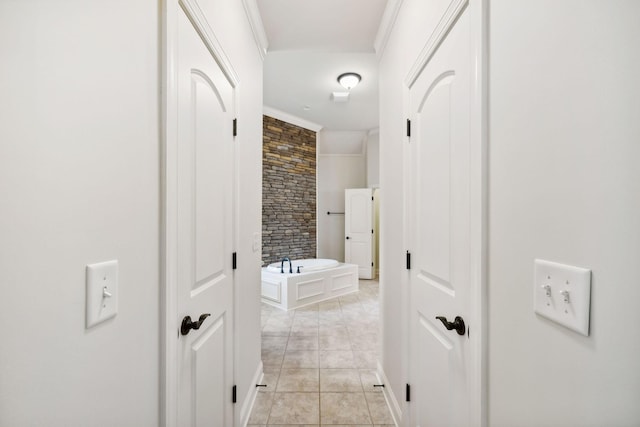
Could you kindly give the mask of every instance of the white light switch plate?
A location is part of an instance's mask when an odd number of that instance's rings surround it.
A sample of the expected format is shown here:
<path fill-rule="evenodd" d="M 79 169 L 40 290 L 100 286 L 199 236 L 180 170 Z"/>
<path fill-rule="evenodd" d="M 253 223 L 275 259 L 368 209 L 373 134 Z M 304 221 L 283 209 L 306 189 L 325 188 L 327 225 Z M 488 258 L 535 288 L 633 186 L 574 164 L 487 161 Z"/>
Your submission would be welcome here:
<path fill-rule="evenodd" d="M 538 314 L 558 323 L 585 336 L 589 336 L 591 270 L 537 259 L 534 262 L 535 277 L 534 282 L 534 311 Z"/>
<path fill-rule="evenodd" d="M 118 280 L 118 260 L 114 260 L 95 264 L 87 265 L 86 272 L 86 329 L 90 328 L 103 321 L 113 317 L 117 314 Z"/>

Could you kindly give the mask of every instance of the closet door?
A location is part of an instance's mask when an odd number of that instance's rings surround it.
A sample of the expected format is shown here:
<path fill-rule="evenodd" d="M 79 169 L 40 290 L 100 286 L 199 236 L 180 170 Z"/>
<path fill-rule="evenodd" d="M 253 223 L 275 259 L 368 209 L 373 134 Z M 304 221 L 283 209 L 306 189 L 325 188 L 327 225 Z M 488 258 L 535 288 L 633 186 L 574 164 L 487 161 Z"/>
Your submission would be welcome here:
<path fill-rule="evenodd" d="M 471 364 L 471 348 L 468 323 L 472 319 L 471 294 L 473 273 L 471 259 L 472 238 L 470 153 L 472 140 L 470 131 L 471 115 L 471 50 L 469 8 L 463 5 L 458 19 L 442 20 L 451 24 L 447 31 L 442 31 L 442 40 L 410 86 L 409 91 L 411 128 L 407 160 L 410 166 L 407 199 L 409 222 L 408 237 L 411 257 L 410 274 L 410 346 L 411 426 L 473 426 L 471 412 L 473 368 Z"/>
<path fill-rule="evenodd" d="M 359 270 L 359 278 L 364 279 L 371 279 L 375 278 L 374 262 L 373 219 L 373 189 L 347 189 L 345 192 L 345 263 L 358 264 Z"/>
<path fill-rule="evenodd" d="M 195 2 L 183 1 L 178 12 L 176 77 L 178 105 L 177 114 L 177 144 L 174 158 L 169 158 L 176 166 L 176 260 L 177 293 L 175 334 L 177 353 L 177 426 L 210 427 L 228 427 L 235 424 L 232 399 L 234 358 L 233 345 L 234 278 L 232 269 L 233 235 L 235 211 L 233 198 L 234 168 L 235 163 L 233 143 L 234 89 L 201 34 L 210 30 L 203 16 L 196 19 L 199 10 Z"/>

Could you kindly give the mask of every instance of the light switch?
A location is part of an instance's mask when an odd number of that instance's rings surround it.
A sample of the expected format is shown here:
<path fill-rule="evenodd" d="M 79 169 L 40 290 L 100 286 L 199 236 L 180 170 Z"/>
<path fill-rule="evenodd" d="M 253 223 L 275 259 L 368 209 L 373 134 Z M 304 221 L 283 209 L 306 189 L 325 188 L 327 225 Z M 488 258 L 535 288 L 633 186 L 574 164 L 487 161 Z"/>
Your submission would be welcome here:
<path fill-rule="evenodd" d="M 558 323 L 585 336 L 589 336 L 591 270 L 537 259 L 534 262 L 535 277 L 534 282 L 534 311 L 538 314 Z"/>
<path fill-rule="evenodd" d="M 95 264 L 87 265 L 86 270 L 86 329 L 90 328 L 103 321 L 113 317 L 117 314 L 118 280 L 118 260 L 104 262 Z"/>

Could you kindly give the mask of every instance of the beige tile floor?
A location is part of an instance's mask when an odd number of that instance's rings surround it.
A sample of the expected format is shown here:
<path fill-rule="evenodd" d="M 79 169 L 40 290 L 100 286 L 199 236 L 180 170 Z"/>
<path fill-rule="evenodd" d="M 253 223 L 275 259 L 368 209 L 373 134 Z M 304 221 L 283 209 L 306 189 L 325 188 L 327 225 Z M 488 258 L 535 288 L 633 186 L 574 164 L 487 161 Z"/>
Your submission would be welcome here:
<path fill-rule="evenodd" d="M 262 304 L 262 358 L 264 366 L 264 383 L 268 386 L 260 388 L 249 422 L 249 426 L 299 426 L 312 427 L 325 426 L 358 427 L 362 426 L 393 427 L 393 421 L 380 388 L 373 385 L 378 383 L 376 376 L 377 353 L 379 344 L 379 326 L 378 281 L 360 280 L 360 292 L 288 312 Z"/>

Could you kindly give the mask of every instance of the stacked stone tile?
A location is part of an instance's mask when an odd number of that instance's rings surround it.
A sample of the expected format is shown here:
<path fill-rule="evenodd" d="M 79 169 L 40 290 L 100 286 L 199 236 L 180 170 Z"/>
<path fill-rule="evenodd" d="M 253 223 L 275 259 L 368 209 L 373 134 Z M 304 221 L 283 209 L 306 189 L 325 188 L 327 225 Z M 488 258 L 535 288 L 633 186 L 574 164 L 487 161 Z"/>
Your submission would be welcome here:
<path fill-rule="evenodd" d="M 286 256 L 292 259 L 316 258 L 316 133 L 271 117 L 263 116 L 263 197 L 262 220 L 262 259 L 266 264 L 279 261 Z"/>

